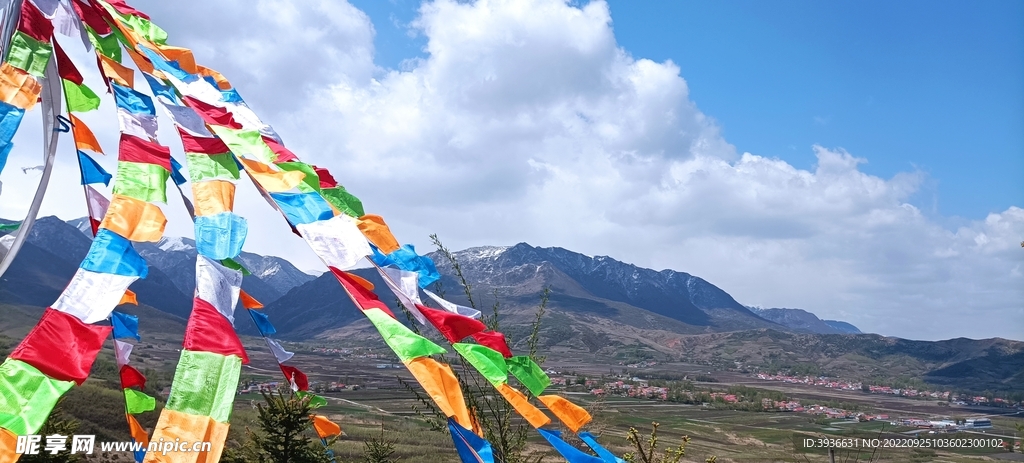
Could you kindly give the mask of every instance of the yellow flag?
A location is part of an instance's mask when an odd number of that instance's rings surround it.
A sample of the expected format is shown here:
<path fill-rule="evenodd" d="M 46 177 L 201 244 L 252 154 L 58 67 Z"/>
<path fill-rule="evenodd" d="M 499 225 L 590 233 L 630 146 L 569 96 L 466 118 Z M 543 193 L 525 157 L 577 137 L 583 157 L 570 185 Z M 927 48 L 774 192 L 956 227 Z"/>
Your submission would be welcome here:
<path fill-rule="evenodd" d="M 249 172 L 263 188 L 270 192 L 284 192 L 290 190 L 298 185 L 306 175 L 300 171 L 289 171 L 275 170 L 268 165 L 259 161 L 242 158 L 238 158 L 243 164 L 247 172 Z"/>
<path fill-rule="evenodd" d="M 193 197 L 195 201 L 195 214 L 198 216 L 210 216 L 225 212 L 229 212 L 233 210 L 233 202 L 235 194 L 235 186 L 232 182 L 223 180 L 210 180 L 194 183 L 192 184 Z"/>

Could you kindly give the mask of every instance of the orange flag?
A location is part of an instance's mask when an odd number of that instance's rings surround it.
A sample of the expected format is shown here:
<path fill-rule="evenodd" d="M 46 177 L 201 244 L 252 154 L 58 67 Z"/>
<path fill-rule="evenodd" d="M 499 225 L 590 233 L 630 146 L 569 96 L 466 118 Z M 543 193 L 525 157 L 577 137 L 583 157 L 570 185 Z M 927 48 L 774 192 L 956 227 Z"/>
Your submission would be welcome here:
<path fill-rule="evenodd" d="M 21 455 L 16 453 L 17 436 L 13 433 L 0 427 L 0 463 L 14 463 Z"/>
<path fill-rule="evenodd" d="M 256 179 L 257 183 L 269 192 L 282 192 L 287 191 L 299 185 L 305 176 L 304 172 L 296 171 L 287 171 L 277 170 L 264 163 L 252 159 L 239 158 L 246 170 Z"/>
<path fill-rule="evenodd" d="M 170 61 L 176 61 L 181 69 L 190 74 L 198 74 L 199 70 L 196 64 L 195 59 L 191 50 L 187 48 L 167 45 L 153 44 L 163 57 Z"/>
<path fill-rule="evenodd" d="M 382 217 L 378 215 L 365 215 L 357 220 L 358 227 L 370 242 L 371 242 L 384 254 L 388 254 L 400 248 L 399 244 Z"/>
<path fill-rule="evenodd" d="M 76 148 L 79 150 L 87 149 L 101 154 L 105 154 L 102 150 L 98 141 L 93 133 L 86 124 L 69 112 L 68 116 L 72 123 L 72 127 L 73 137 L 76 144 Z"/>
<path fill-rule="evenodd" d="M 357 275 L 350 272 L 343 272 L 347 276 L 362 287 L 369 291 L 373 291 L 375 287 L 373 283 Z"/>
<path fill-rule="evenodd" d="M 155 69 L 148 59 L 134 51 L 129 48 L 124 48 L 127 52 L 140 71 L 148 74 L 155 75 L 156 73 Z"/>
<path fill-rule="evenodd" d="M 584 409 L 574 404 L 563 397 L 556 395 L 544 395 L 537 398 L 551 411 L 570 429 L 575 433 L 593 419 L 592 416 Z"/>
<path fill-rule="evenodd" d="M 260 309 L 265 306 L 260 302 L 251 296 L 247 294 L 244 290 L 240 290 L 240 299 L 244 308 L 249 309 Z"/>
<path fill-rule="evenodd" d="M 100 227 L 110 230 L 125 238 L 134 241 L 157 242 L 162 236 L 167 221 L 161 209 L 156 205 L 127 196 L 114 194 Z"/>
<path fill-rule="evenodd" d="M 210 68 L 205 67 L 201 65 L 196 66 L 199 75 L 212 77 L 218 84 L 218 87 L 222 90 L 228 90 L 232 88 L 230 83 L 222 74 L 217 71 Z"/>
<path fill-rule="evenodd" d="M 148 446 L 149 438 L 148 434 L 132 415 L 126 414 L 129 424 L 131 437 L 138 443 L 141 443 L 144 447 Z"/>
<path fill-rule="evenodd" d="M 125 291 L 125 292 L 118 304 L 119 305 L 123 304 L 127 304 L 138 305 L 137 297 L 135 293 L 129 289 Z"/>
<path fill-rule="evenodd" d="M 312 418 L 314 428 L 320 438 L 325 439 L 335 436 L 340 436 L 342 433 L 341 427 L 326 417 L 319 415 L 311 415 L 311 420 Z"/>
<path fill-rule="evenodd" d="M 521 392 L 513 388 L 506 383 L 502 383 L 496 387 L 500 394 L 512 405 L 515 410 L 535 428 L 540 428 L 552 422 L 542 411 L 530 403 L 527 397 Z"/>
<path fill-rule="evenodd" d="M 405 362 L 406 366 L 443 413 L 448 417 L 453 417 L 462 426 L 467 429 L 473 429 L 473 423 L 470 417 L 461 388 L 457 379 L 449 366 L 438 362 L 429 357 L 419 357 Z"/>
<path fill-rule="evenodd" d="M 102 72 L 106 77 L 111 79 L 123 86 L 131 88 L 134 83 L 134 71 L 109 58 L 104 55 L 98 53 Z"/>
<path fill-rule="evenodd" d="M 225 212 L 231 212 L 233 209 L 233 202 L 235 194 L 235 186 L 233 182 L 222 180 L 210 180 L 196 183 L 193 183 L 192 188 L 195 207 L 194 206 L 196 216 L 210 216 Z"/>
<path fill-rule="evenodd" d="M 41 83 L 26 72 L 13 66 L 4 61 L 0 66 L 0 100 L 27 111 L 33 108 L 37 102 L 42 89 Z"/>

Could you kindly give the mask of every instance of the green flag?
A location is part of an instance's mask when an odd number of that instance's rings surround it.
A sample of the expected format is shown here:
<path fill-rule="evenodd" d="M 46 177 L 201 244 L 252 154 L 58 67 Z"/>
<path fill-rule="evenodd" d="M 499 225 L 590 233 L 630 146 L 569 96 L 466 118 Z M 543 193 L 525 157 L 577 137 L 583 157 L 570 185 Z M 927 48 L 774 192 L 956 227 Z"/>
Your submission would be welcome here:
<path fill-rule="evenodd" d="M 17 230 L 20 226 L 22 222 L 12 222 L 14 223 L 6 224 L 0 224 L 0 231 L 13 231 Z"/>
<path fill-rule="evenodd" d="M 211 155 L 186 153 L 186 158 L 189 174 L 192 182 L 197 183 L 203 181 L 219 179 L 222 180 L 239 180 L 239 168 L 231 153 Z"/>
<path fill-rule="evenodd" d="M 166 203 L 166 185 L 169 175 L 169 171 L 161 166 L 153 164 L 124 161 L 118 161 L 117 179 L 113 189 L 113 193 L 132 197 L 147 202 L 159 202 Z"/>
<path fill-rule="evenodd" d="M 62 79 L 62 82 L 65 93 L 69 111 L 74 112 L 85 112 L 94 110 L 100 107 L 101 99 L 88 87 L 84 84 L 78 85 L 73 82 Z"/>
<path fill-rule="evenodd" d="M 228 127 L 218 126 L 211 126 L 212 129 L 231 150 L 236 156 L 241 157 L 248 155 L 253 158 L 267 164 L 273 164 L 277 156 L 269 146 L 262 140 L 262 135 L 259 131 L 255 130 L 233 129 Z"/>
<path fill-rule="evenodd" d="M 505 359 L 500 352 L 478 344 L 456 343 L 451 345 L 468 361 L 476 368 L 478 372 L 488 380 L 491 384 L 496 386 L 507 382 L 508 368 Z"/>
<path fill-rule="evenodd" d="M 319 183 L 319 177 L 311 165 L 301 162 L 285 162 L 275 164 L 283 170 L 290 171 L 302 171 L 305 175 L 302 182 L 298 186 L 299 191 L 304 192 L 317 192 L 321 191 Z"/>
<path fill-rule="evenodd" d="M 241 368 L 241 359 L 235 355 L 228 356 L 207 352 L 195 352 L 183 349 L 181 356 L 171 387 L 172 392 L 166 405 L 168 409 L 190 414 L 208 416 L 221 423 L 228 422 L 231 412 Z"/>
<path fill-rule="evenodd" d="M 156 402 L 154 398 L 134 389 L 129 388 L 124 390 L 127 413 L 130 414 L 137 414 L 155 410 Z"/>
<path fill-rule="evenodd" d="M 45 423 L 53 407 L 62 395 L 74 386 L 73 381 L 61 381 L 50 378 L 31 365 L 21 361 L 7 358 L 0 367 L 0 426 L 17 435 L 35 434 Z"/>
<path fill-rule="evenodd" d="M 134 15 L 120 15 L 124 22 L 137 33 L 151 42 L 166 46 L 166 41 L 168 37 L 166 31 L 154 24 L 150 20 Z"/>
<path fill-rule="evenodd" d="M 117 38 L 117 34 L 112 33 L 105 36 L 101 36 L 90 27 L 86 25 L 86 28 L 90 41 L 98 52 L 118 62 L 122 60 L 121 48 Z M 118 29 L 114 28 L 115 32 Z"/>
<path fill-rule="evenodd" d="M 510 372 L 525 386 L 536 396 L 541 395 L 546 388 L 550 385 L 550 379 L 536 362 L 528 356 L 515 356 L 507 359 L 507 362 Z"/>
<path fill-rule="evenodd" d="M 38 77 L 42 77 L 45 73 L 45 69 L 52 53 L 52 46 L 48 43 L 41 42 L 31 37 L 20 31 L 16 31 L 11 40 L 7 60 L 12 65 Z"/>
<path fill-rule="evenodd" d="M 243 275 L 247 276 L 252 274 L 246 268 L 236 261 L 230 258 L 221 259 L 220 263 L 226 267 L 242 272 Z"/>
<path fill-rule="evenodd" d="M 362 311 L 375 326 L 389 346 L 403 362 L 420 357 L 446 353 L 446 350 L 427 339 L 414 333 L 408 328 L 376 307 Z"/>
<path fill-rule="evenodd" d="M 361 201 L 357 198 L 346 191 L 342 186 L 332 188 L 326 188 L 321 190 L 321 195 L 331 204 L 344 213 L 353 217 L 362 217 L 365 213 Z"/>
<path fill-rule="evenodd" d="M 296 394 L 299 398 L 303 398 L 309 395 L 311 398 L 309 403 L 312 408 L 317 408 L 328 405 L 327 400 L 323 397 L 310 393 L 306 391 L 297 391 Z"/>

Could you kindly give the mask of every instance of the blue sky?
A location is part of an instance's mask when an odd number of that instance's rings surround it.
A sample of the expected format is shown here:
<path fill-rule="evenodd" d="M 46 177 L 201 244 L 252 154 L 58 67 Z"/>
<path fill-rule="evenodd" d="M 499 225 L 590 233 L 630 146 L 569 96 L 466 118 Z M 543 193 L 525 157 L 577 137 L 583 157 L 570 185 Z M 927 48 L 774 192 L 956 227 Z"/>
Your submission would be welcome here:
<path fill-rule="evenodd" d="M 1024 201 L 1024 2 L 878 1 L 850 2 L 778 1 L 661 2 L 611 0 L 610 5 L 616 39 L 633 57 L 675 62 L 689 85 L 691 100 L 723 127 L 725 139 L 742 151 L 782 159 L 799 168 L 811 168 L 816 159 L 810 148 L 813 144 L 842 149 L 869 161 L 860 170 L 883 178 L 919 168 L 930 178 L 911 201 L 927 214 L 954 227 L 960 218 L 978 219 Z M 403 60 L 423 56 L 424 37 L 410 37 L 408 24 L 416 17 L 420 2 L 409 0 L 378 1 L 358 0 L 351 2 L 370 16 L 375 28 L 376 64 L 399 69 Z"/>

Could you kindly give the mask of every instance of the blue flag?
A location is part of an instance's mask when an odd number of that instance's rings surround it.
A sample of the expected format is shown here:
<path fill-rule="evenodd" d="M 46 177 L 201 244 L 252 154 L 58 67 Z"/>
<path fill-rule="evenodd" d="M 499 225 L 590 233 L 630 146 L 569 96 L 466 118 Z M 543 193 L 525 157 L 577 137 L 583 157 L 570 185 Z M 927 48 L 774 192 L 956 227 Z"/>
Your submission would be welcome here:
<path fill-rule="evenodd" d="M 114 232 L 104 228 L 100 228 L 90 248 L 89 252 L 81 264 L 81 268 L 89 271 L 127 276 L 137 276 L 144 279 L 148 274 L 148 267 L 145 261 L 132 246 L 130 241 Z"/>
<path fill-rule="evenodd" d="M 120 339 L 133 338 L 140 341 L 141 339 L 138 333 L 138 316 L 113 311 L 111 314 L 111 321 L 113 328 L 113 335 L 115 339 Z"/>
<path fill-rule="evenodd" d="M 181 69 L 177 62 L 173 61 L 167 61 L 160 55 L 154 51 L 144 46 L 139 46 L 140 50 L 151 62 L 155 69 L 165 72 L 184 82 L 194 82 L 199 78 Z"/>
<path fill-rule="evenodd" d="M 156 115 L 155 107 L 150 97 L 131 88 L 121 86 L 115 83 L 111 82 L 111 86 L 114 92 L 115 100 L 117 107 L 122 108 L 131 113 L 140 114 Z"/>
<path fill-rule="evenodd" d="M 167 99 L 173 104 L 177 104 L 179 101 L 173 89 L 162 82 L 158 79 L 146 73 L 143 73 L 154 95 L 159 97 L 161 96 Z"/>
<path fill-rule="evenodd" d="M 592 456 L 581 451 L 569 444 L 563 441 L 560 437 L 561 433 L 558 431 L 547 430 L 537 427 L 537 431 L 565 458 L 568 463 L 605 463 L 602 459 Z"/>
<path fill-rule="evenodd" d="M 6 163 L 10 152 L 13 147 L 12 139 L 15 133 L 18 129 L 25 113 L 24 109 L 19 108 L 4 102 L 0 102 L 0 171 L 2 171 Z"/>
<path fill-rule="evenodd" d="M 327 220 L 334 216 L 333 209 L 319 193 L 315 192 L 309 192 L 307 193 L 270 193 L 271 196 L 285 214 L 288 220 L 293 226 L 315 222 L 321 220 Z"/>
<path fill-rule="evenodd" d="M 494 463 L 492 452 L 491 444 L 471 431 L 464 428 L 453 420 L 453 418 L 448 418 L 448 427 L 458 454 L 463 463 Z"/>
<path fill-rule="evenodd" d="M 170 163 L 172 167 L 171 173 L 171 177 L 177 185 L 181 185 L 188 182 L 185 178 L 181 173 L 182 166 L 172 157 L 170 159 Z"/>
<path fill-rule="evenodd" d="M 195 235 L 197 252 L 211 259 L 220 260 L 237 257 L 240 253 L 247 234 L 247 222 L 245 218 L 230 212 L 223 212 L 212 216 L 200 216 L 195 218 Z"/>
<path fill-rule="evenodd" d="M 598 454 L 605 463 L 626 463 L 623 459 L 619 458 L 603 447 L 599 445 L 595 437 L 590 432 L 581 432 L 577 434 L 588 446 Z"/>
<path fill-rule="evenodd" d="M 78 151 L 79 162 L 81 174 L 81 185 L 102 183 L 109 186 L 112 175 L 107 172 L 94 160 L 82 151 Z"/>
<path fill-rule="evenodd" d="M 262 336 L 266 337 L 275 334 L 276 330 L 270 322 L 268 316 L 257 310 L 250 310 L 249 312 Z"/>
<path fill-rule="evenodd" d="M 425 256 L 421 256 L 416 253 L 412 245 L 407 244 L 387 255 L 395 264 L 399 268 L 407 271 L 419 273 L 418 283 L 421 288 L 425 288 L 441 278 L 432 260 Z"/>

